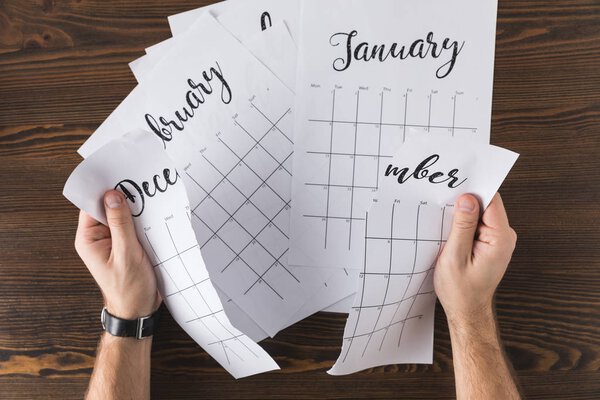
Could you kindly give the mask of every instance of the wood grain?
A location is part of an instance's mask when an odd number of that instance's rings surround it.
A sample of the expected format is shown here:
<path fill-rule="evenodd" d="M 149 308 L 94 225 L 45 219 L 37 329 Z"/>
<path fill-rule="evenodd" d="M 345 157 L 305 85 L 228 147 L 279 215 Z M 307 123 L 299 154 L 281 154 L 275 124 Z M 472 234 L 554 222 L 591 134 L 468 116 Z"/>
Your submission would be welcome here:
<path fill-rule="evenodd" d="M 0 0 L 0 181 L 3 187 L 0 191 L 0 399 L 81 399 L 91 372 L 99 330 L 97 320 L 102 301 L 98 290 L 73 248 L 77 211 L 61 196 L 62 186 L 79 159 L 75 151 L 136 84 L 126 64 L 143 54 L 143 48 L 170 36 L 165 16 L 206 4 L 202 1 L 129 0 L 116 2 L 77 0 Z M 600 399 L 600 2 L 596 0 L 500 0 L 498 20 L 492 131 L 492 142 L 522 153 L 519 162 L 502 188 L 510 219 L 519 235 L 518 247 L 497 296 L 497 307 L 503 340 L 528 398 Z M 437 309 L 434 364 L 430 366 L 404 365 L 379 368 L 346 377 L 329 377 L 325 372 L 338 355 L 345 317 L 321 312 L 264 342 L 266 350 L 275 357 L 282 370 L 235 382 L 167 317 L 163 321 L 153 352 L 153 397 L 169 399 L 192 398 L 454 398 L 450 343 L 442 308 Z"/>

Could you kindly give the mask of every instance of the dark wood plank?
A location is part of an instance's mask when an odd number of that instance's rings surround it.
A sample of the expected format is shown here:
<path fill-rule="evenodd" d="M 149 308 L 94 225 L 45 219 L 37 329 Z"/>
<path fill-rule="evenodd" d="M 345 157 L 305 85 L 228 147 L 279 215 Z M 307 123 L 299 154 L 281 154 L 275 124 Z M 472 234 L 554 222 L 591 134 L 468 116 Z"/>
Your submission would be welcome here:
<path fill-rule="evenodd" d="M 277 374 L 267 375 L 236 381 L 226 376 L 208 373 L 201 375 L 167 375 L 153 374 L 152 393 L 153 398 L 174 400 L 203 398 L 212 399 L 224 398 L 229 399 L 249 398 L 260 399 L 388 399 L 396 398 L 416 399 L 454 399 L 453 393 L 448 392 L 448 388 L 453 386 L 453 376 L 449 373 L 417 373 L 403 374 L 392 371 L 378 371 L 360 378 L 352 377 L 325 377 L 318 385 L 312 373 L 296 373 L 283 376 Z M 529 393 L 528 399 L 596 400 L 600 391 L 600 383 L 595 372 L 578 372 L 550 371 L 542 374 L 538 373 L 524 372 L 520 374 L 521 381 Z M 26 378 L 22 377 L 9 378 L 0 377 L 0 387 L 10 386 L 13 390 L 10 399 L 21 400 L 59 398 L 63 400 L 81 399 L 81 394 L 85 391 L 87 380 L 75 377 L 65 377 L 49 379 L 41 377 Z M 323 391 L 326 383 L 328 389 Z"/>
<path fill-rule="evenodd" d="M 92 368 L 98 334 L 97 315 L 102 302 L 98 290 L 72 247 L 77 211 L 61 196 L 62 186 L 79 159 L 75 151 L 136 84 L 126 64 L 143 53 L 143 48 L 170 36 L 165 16 L 199 6 L 207 2 L 182 0 L 168 2 L 154 0 L 102 1 L 4 0 L 0 2 L 0 183 L 0 367 L 0 397 L 10 399 L 52 398 L 69 399 L 82 397 Z M 497 304 L 502 336 L 528 398 L 598 399 L 600 395 L 600 179 L 600 3 L 596 0 L 500 0 L 491 142 L 518 151 L 522 156 L 502 189 L 512 222 L 520 238 L 510 269 L 498 292 Z M 325 372 L 338 355 L 345 317 L 322 312 L 288 329 L 263 344 L 282 366 L 282 370 L 235 382 L 166 316 L 156 340 L 153 355 L 153 395 L 157 398 L 416 398 L 454 398 L 450 343 L 442 309 L 437 308 L 434 364 L 430 366 L 404 365 L 379 368 L 347 377 L 329 377 Z"/>

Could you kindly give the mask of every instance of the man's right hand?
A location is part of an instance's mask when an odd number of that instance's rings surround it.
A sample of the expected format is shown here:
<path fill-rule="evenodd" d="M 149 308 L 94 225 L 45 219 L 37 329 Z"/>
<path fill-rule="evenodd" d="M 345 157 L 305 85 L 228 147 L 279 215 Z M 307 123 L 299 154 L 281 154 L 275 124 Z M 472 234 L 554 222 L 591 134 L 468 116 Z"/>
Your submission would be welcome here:
<path fill-rule="evenodd" d="M 446 244 L 439 257 L 434 273 L 434 287 L 447 316 L 452 348 L 456 386 L 457 399 L 520 399 L 519 390 L 500 341 L 493 305 L 493 300 L 496 289 L 506 270 L 516 243 L 516 234 L 510 226 L 500 195 L 497 193 L 479 221 L 479 203 L 473 195 L 462 195 L 456 202 L 452 229 Z"/>
<path fill-rule="evenodd" d="M 434 284 L 435 290 L 450 323 L 456 322 L 461 323 L 476 322 L 479 317 L 491 314 L 494 294 L 506 270 L 516 244 L 516 234 L 509 224 L 506 212 L 500 195 L 497 193 L 479 221 L 479 202 L 473 195 L 464 195 L 458 198 L 455 206 L 454 219 L 450 235 L 438 259 L 434 274 Z"/>

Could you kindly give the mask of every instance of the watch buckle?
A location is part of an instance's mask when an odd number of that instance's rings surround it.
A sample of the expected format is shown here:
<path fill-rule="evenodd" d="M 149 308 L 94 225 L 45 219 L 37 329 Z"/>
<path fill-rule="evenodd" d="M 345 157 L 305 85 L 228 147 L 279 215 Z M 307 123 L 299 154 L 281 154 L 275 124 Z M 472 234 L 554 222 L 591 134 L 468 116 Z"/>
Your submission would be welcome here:
<path fill-rule="evenodd" d="M 144 327 L 144 323 L 146 320 L 151 318 L 151 316 L 144 316 L 146 317 L 142 317 L 138 318 L 137 322 L 136 335 L 136 339 L 138 339 L 139 340 L 144 338 L 144 336 L 142 336 Z"/>
<path fill-rule="evenodd" d="M 100 320 L 101 318 L 101 323 L 103 330 L 106 330 L 105 319 L 106 321 L 106 314 L 107 310 L 106 307 L 103 307 L 101 313 Z"/>

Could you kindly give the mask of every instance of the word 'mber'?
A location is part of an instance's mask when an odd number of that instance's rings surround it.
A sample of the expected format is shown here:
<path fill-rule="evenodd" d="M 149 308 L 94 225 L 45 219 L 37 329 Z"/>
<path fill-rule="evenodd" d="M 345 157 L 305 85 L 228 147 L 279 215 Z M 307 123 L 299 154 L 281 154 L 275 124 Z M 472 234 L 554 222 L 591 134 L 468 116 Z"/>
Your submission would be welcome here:
<path fill-rule="evenodd" d="M 422 179 L 426 179 L 433 184 L 442 184 L 447 183 L 448 188 L 455 188 L 459 186 L 467 180 L 467 178 L 461 180 L 457 175 L 459 172 L 458 168 L 450 169 L 447 173 L 437 172 L 430 173 L 429 169 L 439 160 L 440 156 L 437 154 L 430 155 L 417 165 L 412 174 L 409 167 L 400 168 L 391 164 L 389 164 L 385 172 L 386 177 L 392 175 L 396 177 L 399 184 L 402 184 L 409 180 L 411 177 L 418 180 Z"/>

